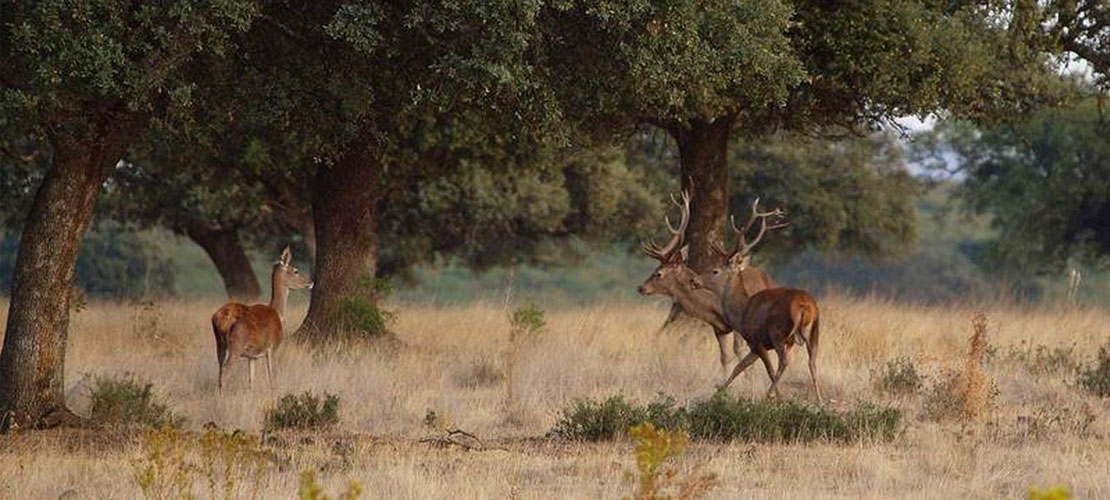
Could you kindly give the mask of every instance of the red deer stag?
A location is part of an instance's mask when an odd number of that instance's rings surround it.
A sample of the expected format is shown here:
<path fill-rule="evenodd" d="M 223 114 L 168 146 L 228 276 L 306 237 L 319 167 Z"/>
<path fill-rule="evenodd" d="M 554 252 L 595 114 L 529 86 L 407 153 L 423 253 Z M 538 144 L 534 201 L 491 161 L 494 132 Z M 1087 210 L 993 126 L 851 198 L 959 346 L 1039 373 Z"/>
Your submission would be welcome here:
<path fill-rule="evenodd" d="M 733 339 L 732 329 L 724 318 L 720 298 L 710 290 L 692 288 L 691 283 L 697 276 L 696 272 L 685 265 L 687 247 L 683 245 L 685 232 L 690 218 L 690 197 L 688 191 L 683 191 L 681 203 L 672 196 L 671 201 L 680 208 L 681 216 L 680 223 L 676 229 L 665 216 L 665 222 L 672 236 L 667 244 L 661 247 L 650 241 L 642 244 L 644 253 L 660 262 L 658 266 L 638 289 L 639 293 L 643 295 L 663 294 L 671 297 L 685 313 L 703 321 L 713 328 L 719 346 L 720 360 L 722 372 L 727 375 L 730 362 L 729 347 L 730 340 L 735 354 L 738 359 L 740 346 L 738 339 Z M 750 281 L 754 283 L 767 284 L 755 291 L 761 290 L 770 284 L 770 278 L 759 268 L 748 268 Z"/>
<path fill-rule="evenodd" d="M 249 387 L 253 388 L 254 369 L 253 364 L 255 359 L 265 356 L 270 386 L 273 387 L 272 363 L 271 358 L 273 350 L 279 345 L 283 332 L 283 322 L 287 296 L 290 289 L 308 289 L 314 285 L 309 277 L 300 274 L 298 270 L 290 264 L 291 254 L 288 246 L 282 251 L 280 260 L 274 263 L 272 273 L 272 293 L 269 305 L 261 304 L 249 305 L 233 302 L 224 305 L 215 312 L 211 319 L 216 342 L 219 371 L 218 390 L 222 395 L 223 375 L 231 361 L 241 357 L 247 359 L 249 371 Z"/>
<path fill-rule="evenodd" d="M 767 212 L 759 212 L 757 198 L 752 206 L 752 214 L 743 228 L 737 228 L 733 220 L 732 227 L 737 234 L 737 243 L 731 253 L 718 245 L 713 246 L 725 259 L 726 264 L 703 273 L 692 281 L 691 286 L 696 289 L 706 288 L 717 293 L 722 302 L 721 308 L 727 323 L 743 336 L 752 352 L 738 363 L 731 374 L 718 388 L 722 391 L 741 373 L 758 358 L 763 362 L 770 374 L 772 369 L 769 351 L 774 349 L 779 361 L 767 393 L 778 395 L 777 385 L 790 362 L 791 350 L 796 343 L 807 345 L 811 378 L 818 401 L 823 400 L 817 380 L 816 358 L 819 339 L 819 317 L 817 304 L 814 298 L 804 290 L 788 288 L 769 288 L 753 294 L 746 288 L 744 271 L 749 268 L 752 251 L 768 230 L 784 227 L 787 223 L 778 221 L 785 213 L 777 209 Z M 747 242 L 746 236 L 757 221 L 760 227 L 753 241 Z M 768 219 L 777 220 L 769 225 Z"/>

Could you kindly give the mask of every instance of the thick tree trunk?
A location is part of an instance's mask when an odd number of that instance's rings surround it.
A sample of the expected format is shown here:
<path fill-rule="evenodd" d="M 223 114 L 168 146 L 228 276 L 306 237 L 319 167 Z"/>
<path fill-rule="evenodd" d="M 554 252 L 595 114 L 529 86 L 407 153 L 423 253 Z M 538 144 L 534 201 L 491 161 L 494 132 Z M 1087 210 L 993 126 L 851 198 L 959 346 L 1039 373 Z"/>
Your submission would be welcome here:
<path fill-rule="evenodd" d="M 224 283 L 229 299 L 251 303 L 256 302 L 261 294 L 261 289 L 246 252 L 241 244 L 237 228 L 227 228 L 213 227 L 196 220 L 191 220 L 186 224 L 185 231 L 186 235 L 200 246 L 213 262 Z"/>
<path fill-rule="evenodd" d="M 314 284 L 308 313 L 300 331 L 306 341 L 317 342 L 332 338 L 348 326 L 342 320 L 342 307 L 347 300 L 358 298 L 374 300 L 362 284 L 375 276 L 377 264 L 377 231 L 375 207 L 381 193 L 381 166 L 378 159 L 363 147 L 356 147 L 331 167 L 321 167 L 313 182 L 312 205 L 317 251 L 313 274 Z"/>
<path fill-rule="evenodd" d="M 686 241 L 689 246 L 688 266 L 700 272 L 705 271 L 721 263 L 719 258 L 712 249 L 711 242 L 724 243 L 723 231 L 726 223 L 728 206 L 727 171 L 728 149 L 733 121 L 732 117 L 722 117 L 711 122 L 695 120 L 686 127 L 678 127 L 670 131 L 678 145 L 681 164 L 682 188 L 690 191 L 691 197 L 690 222 L 686 232 Z"/>
<path fill-rule="evenodd" d="M 55 162 L 38 189 L 22 235 L 14 272 L 9 312 L 0 360 L 0 419 L 4 425 L 15 424 L 34 427 L 48 426 L 67 420 L 64 396 L 64 367 L 70 304 L 70 290 L 80 243 L 92 217 L 99 190 L 137 132 L 133 129 L 129 131 L 117 130 L 94 139 L 80 141 L 52 138 Z"/>

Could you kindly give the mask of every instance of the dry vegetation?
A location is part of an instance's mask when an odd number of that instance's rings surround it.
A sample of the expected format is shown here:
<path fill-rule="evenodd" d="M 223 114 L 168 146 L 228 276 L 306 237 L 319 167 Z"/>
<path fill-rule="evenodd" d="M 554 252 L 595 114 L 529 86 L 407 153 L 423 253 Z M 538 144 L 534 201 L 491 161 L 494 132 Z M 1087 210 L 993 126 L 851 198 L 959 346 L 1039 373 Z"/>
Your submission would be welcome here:
<path fill-rule="evenodd" d="M 444 307 L 397 305 L 393 328 L 404 345 L 314 354 L 289 341 L 277 351 L 277 388 L 269 392 L 263 370 L 252 395 L 246 391 L 245 362 L 233 367 L 223 399 L 216 399 L 216 360 L 208 316 L 219 304 L 166 302 L 153 305 L 93 304 L 73 315 L 66 382 L 80 386 L 83 376 L 132 374 L 151 383 L 166 405 L 188 420 L 185 434 L 198 435 L 207 422 L 259 436 L 265 462 L 231 487 L 240 497 L 293 498 L 304 470 L 316 470 L 325 491 L 341 491 L 352 479 L 362 485 L 363 498 L 623 498 L 635 493 L 633 446 L 627 439 L 594 444 L 544 439 L 560 412 L 578 398 L 602 399 L 619 393 L 632 401 L 649 401 L 662 391 L 681 403 L 709 397 L 720 376 L 715 342 L 708 331 L 680 334 L 656 332 L 667 311 L 663 301 L 548 310 L 544 328 L 519 338 L 509 356 L 510 313 L 497 304 Z M 908 426 L 890 443 L 730 444 L 691 442 L 679 471 L 712 474 L 717 484 L 709 498 L 811 499 L 1024 498 L 1030 488 L 1066 484 L 1078 499 L 1110 498 L 1110 404 L 1078 387 L 1074 371 L 1051 366 L 1092 363 L 1098 347 L 1110 340 L 1110 314 L 1105 311 L 985 307 L 986 324 L 969 356 L 974 308 L 929 308 L 833 297 L 822 300 L 821 382 L 832 407 L 848 407 L 858 400 L 891 404 L 903 408 Z M 141 430 L 24 431 L 0 436 L 0 498 L 141 498 L 136 472 L 150 459 L 151 440 Z M 282 395 L 307 391 L 340 395 L 340 423 L 326 430 L 262 433 L 265 410 Z M 751 369 L 731 386 L 732 394 L 761 397 L 768 382 L 762 370 Z M 797 362 L 784 381 L 784 396 L 810 401 L 807 374 Z M 457 427 L 481 439 L 475 450 L 453 445 L 450 440 L 428 438 Z M 898 391 L 877 390 L 877 384 L 898 383 L 911 366 L 924 381 L 902 383 Z M 967 401 L 970 406 L 951 413 L 937 412 L 936 401 Z M 900 357 L 899 370 L 883 381 L 883 367 Z M 82 409 L 81 390 L 72 390 L 72 406 Z M 296 322 L 303 309 L 290 313 Z"/>

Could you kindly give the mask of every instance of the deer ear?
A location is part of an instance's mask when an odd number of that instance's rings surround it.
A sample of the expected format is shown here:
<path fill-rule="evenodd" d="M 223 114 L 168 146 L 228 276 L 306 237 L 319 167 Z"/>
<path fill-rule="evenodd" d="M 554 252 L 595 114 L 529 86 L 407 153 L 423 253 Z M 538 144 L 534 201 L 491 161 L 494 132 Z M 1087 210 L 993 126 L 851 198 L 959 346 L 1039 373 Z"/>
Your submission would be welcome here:
<path fill-rule="evenodd" d="M 287 245 L 283 250 L 281 254 L 280 260 L 283 265 L 289 265 L 291 258 L 291 254 L 290 247 Z"/>
<path fill-rule="evenodd" d="M 680 249 L 679 254 L 682 262 L 686 262 L 689 254 L 689 245 L 685 245 Z"/>

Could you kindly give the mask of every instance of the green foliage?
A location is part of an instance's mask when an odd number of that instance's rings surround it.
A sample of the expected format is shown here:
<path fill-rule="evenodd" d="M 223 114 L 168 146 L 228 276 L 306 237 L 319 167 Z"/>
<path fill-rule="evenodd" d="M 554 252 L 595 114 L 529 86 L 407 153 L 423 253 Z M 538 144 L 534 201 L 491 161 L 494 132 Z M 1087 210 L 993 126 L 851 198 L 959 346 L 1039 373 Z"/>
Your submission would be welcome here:
<path fill-rule="evenodd" d="M 843 442 L 857 442 L 863 440 L 892 440 L 903 427 L 902 414 L 898 409 L 865 404 L 844 412 L 808 406 L 792 401 L 754 401 L 741 398 L 733 399 L 722 393 L 708 400 L 695 402 L 687 407 L 676 407 L 673 399 L 664 397 L 645 406 L 638 406 L 627 402 L 618 395 L 601 402 L 586 400 L 576 401 L 571 408 L 561 413 L 551 433 L 556 436 L 573 440 L 596 441 L 613 439 L 622 436 L 635 424 L 646 422 L 663 429 L 685 429 L 693 439 L 722 441 L 769 442 L 805 442 L 819 440 Z"/>
<path fill-rule="evenodd" d="M 282 397 L 276 405 L 266 410 L 265 415 L 265 428 L 270 429 L 314 429 L 330 427 L 336 425 L 339 421 L 339 408 L 340 400 L 337 395 L 325 393 L 323 401 L 308 390 L 299 395 L 288 394 Z"/>
<path fill-rule="evenodd" d="M 140 382 L 131 373 L 120 377 L 106 376 L 96 376 L 90 395 L 91 405 L 91 420 L 95 425 L 106 426 L 133 426 L 159 428 L 164 427 L 181 427 L 185 422 L 184 418 L 177 415 L 155 395 L 152 384 Z"/>
<path fill-rule="evenodd" d="M 820 440 L 840 442 L 854 442 L 870 440 L 890 441 L 895 437 L 903 426 L 902 413 L 898 409 L 865 404 L 860 404 L 851 410 L 843 412 L 817 407 L 810 407 L 794 401 L 777 402 L 771 401 L 753 401 L 740 398 L 736 400 L 720 394 L 709 400 L 696 403 L 689 409 L 689 429 L 693 438 L 724 441 L 782 442 L 806 442 Z"/>
<path fill-rule="evenodd" d="M 201 480 L 207 488 L 207 498 L 230 500 L 244 498 L 260 498 L 260 483 L 257 478 L 270 466 L 269 458 L 259 445 L 257 438 L 240 431 L 230 433 L 215 429 L 206 430 L 199 438 L 172 427 L 164 427 L 145 432 L 142 441 L 142 455 L 132 462 L 136 481 L 145 498 L 153 500 L 186 499 L 200 498 L 195 493 L 196 483 Z"/>
<path fill-rule="evenodd" d="M 529 300 L 525 305 L 519 306 L 512 311 L 509 316 L 509 320 L 514 336 L 527 335 L 533 335 L 543 330 L 546 326 L 545 311 L 533 301 Z"/>
<path fill-rule="evenodd" d="M 796 254 L 810 247 L 875 258 L 904 254 L 915 241 L 917 221 L 915 203 L 924 186 L 908 172 L 903 150 L 893 136 L 881 134 L 867 138 L 823 141 L 790 134 L 778 134 L 761 140 L 744 141 L 734 148 L 734 168 L 730 170 L 730 213 L 746 214 L 756 193 L 767 207 L 783 207 L 789 215 L 790 226 L 765 244 L 761 252 L 780 256 Z"/>
<path fill-rule="evenodd" d="M 337 328 L 342 338 L 349 339 L 362 339 L 378 337 L 388 333 L 387 324 L 394 318 L 394 313 L 384 310 L 379 305 L 393 290 L 392 282 L 387 279 L 379 278 L 368 278 L 364 277 L 358 281 L 359 290 L 356 294 L 343 298 L 340 304 L 340 310 L 337 319 Z"/>
<path fill-rule="evenodd" d="M 717 475 L 711 473 L 703 474 L 696 470 L 687 477 L 681 477 L 675 463 L 681 458 L 689 444 L 689 437 L 684 431 L 670 431 L 657 429 L 650 423 L 643 423 L 629 429 L 629 436 L 636 442 L 635 455 L 638 476 L 636 492 L 632 498 L 636 500 L 667 500 L 673 498 L 687 500 L 702 497 L 718 485 Z M 666 493 L 671 490 L 676 490 L 676 498 Z"/>
<path fill-rule="evenodd" d="M 1072 495 L 1066 486 L 1057 486 L 1049 489 L 1042 490 L 1038 488 L 1031 488 L 1027 496 L 1027 500 L 1072 500 Z"/>
<path fill-rule="evenodd" d="M 173 499 L 188 500 L 195 498 L 193 492 L 194 468 L 188 460 L 188 454 L 190 450 L 189 436 L 177 428 L 166 427 L 149 431 L 143 437 L 143 455 L 132 463 L 135 473 L 135 479 L 144 497 L 150 500 L 169 500 Z"/>
<path fill-rule="evenodd" d="M 323 490 L 323 486 L 319 484 L 316 478 L 316 472 L 311 469 L 307 469 L 301 473 L 298 491 L 298 500 L 333 500 Z M 337 496 L 334 500 L 356 500 L 361 497 L 362 487 L 356 482 L 351 482 L 344 491 Z"/>
<path fill-rule="evenodd" d="M 880 372 L 874 382 L 877 389 L 884 393 L 897 396 L 914 394 L 924 385 L 924 377 L 917 370 L 912 360 L 904 356 L 887 362 L 885 369 Z"/>
<path fill-rule="evenodd" d="M 1102 346 L 1099 349 L 1094 366 L 1081 369 L 1079 373 L 1079 383 L 1091 393 L 1101 397 L 1105 397 L 1110 396 L 1110 346 Z"/>
<path fill-rule="evenodd" d="M 86 235 L 78 255 L 74 284 L 91 297 L 131 298 L 173 295 L 177 292 L 177 273 L 171 257 L 165 254 L 166 248 L 150 234 L 136 232 L 133 228 L 110 222 L 94 225 Z M 0 290 L 10 290 L 18 244 L 18 235 L 4 232 L 0 237 Z"/>
<path fill-rule="evenodd" d="M 933 154 L 935 169 L 949 169 L 952 162 L 964 179 L 958 194 L 971 212 L 989 215 L 998 234 L 984 255 L 991 269 L 1009 273 L 1020 279 L 1039 272 L 1059 272 L 1078 261 L 1101 265 L 1110 251 L 1110 235 L 1102 221 L 1110 220 L 1110 148 L 1104 139 L 1107 125 L 1096 99 L 1088 99 L 1069 109 L 1046 110 L 1012 124 L 979 129 L 960 122 L 941 123 L 925 144 Z"/>

